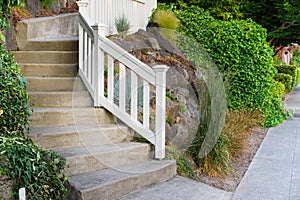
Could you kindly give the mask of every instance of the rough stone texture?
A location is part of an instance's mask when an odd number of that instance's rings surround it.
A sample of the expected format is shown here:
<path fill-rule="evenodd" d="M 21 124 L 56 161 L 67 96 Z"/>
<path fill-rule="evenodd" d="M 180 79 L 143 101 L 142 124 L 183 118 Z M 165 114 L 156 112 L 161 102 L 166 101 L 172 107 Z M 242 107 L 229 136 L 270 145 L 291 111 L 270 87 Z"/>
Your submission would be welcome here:
<path fill-rule="evenodd" d="M 167 90 L 166 113 L 167 117 L 166 130 L 166 137 L 167 141 L 181 150 L 186 149 L 194 137 L 198 130 L 200 119 L 200 109 L 197 91 L 198 80 L 195 74 L 195 70 L 190 64 L 182 55 L 180 51 L 171 45 L 171 43 L 164 39 L 160 34 L 157 28 L 154 28 L 147 31 L 140 30 L 136 33 L 128 36 L 123 39 L 115 37 L 111 37 L 110 39 L 135 56 L 145 63 L 151 66 L 162 64 L 168 65 L 170 68 L 167 73 Z"/>
<path fill-rule="evenodd" d="M 40 11 L 41 9 L 41 1 L 39 0 L 25 0 L 25 3 L 26 7 L 31 14 L 34 15 Z"/>
<path fill-rule="evenodd" d="M 11 199 L 12 186 L 13 182 L 10 178 L 6 176 L 0 175 L 0 199 Z"/>

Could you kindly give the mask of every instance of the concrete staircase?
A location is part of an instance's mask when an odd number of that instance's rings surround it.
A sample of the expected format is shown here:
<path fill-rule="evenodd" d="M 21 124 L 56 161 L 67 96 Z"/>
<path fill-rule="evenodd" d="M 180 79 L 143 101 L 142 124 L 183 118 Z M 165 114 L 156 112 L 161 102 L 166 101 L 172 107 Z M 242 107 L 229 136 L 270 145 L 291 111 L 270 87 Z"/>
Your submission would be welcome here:
<path fill-rule="evenodd" d="M 55 37 L 39 38 L 35 39 L 22 36 L 24 41 L 19 40 L 22 44 L 17 51 L 13 52 L 23 74 L 27 78 L 30 100 L 34 111 L 30 118 L 30 132 L 28 136 L 43 148 L 53 150 L 65 157 L 69 166 L 65 171 L 69 178 L 68 186 L 70 190 L 66 199 L 116 199 L 128 193 L 140 190 L 148 186 L 171 179 L 176 175 L 176 165 L 174 161 L 164 160 L 160 161 L 154 160 L 149 144 L 132 142 L 132 138 L 127 127 L 116 124 L 112 115 L 103 109 L 93 109 L 93 102 L 81 79 L 77 77 L 78 63 L 78 42 L 76 36 L 69 36 L 55 35 Z M 25 27 L 28 35 L 30 30 L 34 30 L 41 24 L 51 24 L 52 29 L 60 21 L 55 16 L 55 20 L 48 18 L 37 20 L 40 22 L 26 20 L 22 26 Z M 77 16 L 73 15 L 75 20 Z"/>

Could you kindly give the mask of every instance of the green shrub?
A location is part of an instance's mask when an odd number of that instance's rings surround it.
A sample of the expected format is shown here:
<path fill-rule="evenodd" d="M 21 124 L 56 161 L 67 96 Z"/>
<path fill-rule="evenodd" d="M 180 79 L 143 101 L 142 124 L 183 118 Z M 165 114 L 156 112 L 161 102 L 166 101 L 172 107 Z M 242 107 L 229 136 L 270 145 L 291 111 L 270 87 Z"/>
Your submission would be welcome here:
<path fill-rule="evenodd" d="M 293 52 L 293 56 L 291 60 L 291 65 L 295 65 L 296 67 L 300 67 L 300 51 L 298 51 L 294 50 Z"/>
<path fill-rule="evenodd" d="M 291 75 L 283 73 L 277 73 L 279 74 L 275 75 L 274 79 L 279 82 L 285 85 L 285 91 L 287 92 L 291 92 L 293 90 L 294 86 L 293 87 L 294 83 L 294 79 Z"/>
<path fill-rule="evenodd" d="M 293 65 L 290 65 L 283 64 L 279 65 L 275 65 L 276 69 L 277 67 L 278 73 L 280 73 L 287 74 L 291 76 L 292 78 L 292 83 L 291 90 L 296 86 L 297 72 L 297 67 Z M 289 88 L 285 88 L 287 89 Z M 288 91 L 290 90 L 286 90 Z"/>
<path fill-rule="evenodd" d="M 14 132 L 23 133 L 28 125 L 28 120 L 30 113 L 29 114 L 28 95 L 26 89 L 26 80 L 21 74 L 19 70 L 18 66 L 15 62 L 13 56 L 8 54 L 4 48 L 0 43 L 0 105 L 0 109 L 4 113 L 0 117 L 0 135 L 7 132 Z"/>
<path fill-rule="evenodd" d="M 225 77 L 229 77 L 229 83 L 226 89 L 228 106 L 229 110 L 259 110 L 264 114 L 265 118 L 263 124 L 267 126 L 274 126 L 286 119 L 281 104 L 281 99 L 277 99 L 273 82 L 273 77 L 276 73 L 276 69 L 273 65 L 272 50 L 266 40 L 267 35 L 266 30 L 259 25 L 250 20 L 244 21 L 230 20 L 232 21 L 221 21 L 215 19 L 202 9 L 197 7 L 192 6 L 183 10 L 174 10 L 181 23 L 179 27 L 179 31 L 184 34 L 195 38 L 197 42 L 205 48 L 217 65 L 220 71 L 222 71 Z M 184 48 L 184 43 L 182 43 L 181 48 Z"/>
<path fill-rule="evenodd" d="M 176 160 L 177 166 L 177 173 L 182 176 L 189 178 L 195 178 L 195 175 L 193 171 L 193 168 L 189 160 L 187 160 L 185 155 L 177 150 L 176 147 L 172 146 L 166 146 L 166 159 L 175 160 Z"/>
<path fill-rule="evenodd" d="M 281 82 L 277 81 L 274 80 L 275 93 L 275 97 L 276 95 L 277 97 L 282 99 L 285 94 L 286 91 L 285 84 Z"/>
<path fill-rule="evenodd" d="M 1 151 L 0 160 L 0 173 L 8 176 L 14 180 L 13 191 L 13 199 L 18 199 L 18 189 L 25 186 L 26 192 L 26 198 L 35 200 L 50 199 L 63 199 L 67 191 L 66 190 L 63 184 L 67 180 L 65 176 L 61 174 L 66 162 L 65 159 L 59 156 L 55 153 L 51 151 L 45 151 L 39 148 L 24 136 L 13 137 L 14 133 L 10 133 L 9 136 L 4 135 L 0 137 L 0 153 Z"/>
<path fill-rule="evenodd" d="M 164 28 L 173 30 L 177 30 L 176 29 L 178 25 L 178 20 L 176 16 L 171 12 L 167 10 L 159 9 L 154 13 L 153 20 L 156 24 L 157 23 L 160 28 Z"/>
<path fill-rule="evenodd" d="M 297 68 L 297 73 L 296 84 L 297 86 L 300 82 L 300 67 Z"/>

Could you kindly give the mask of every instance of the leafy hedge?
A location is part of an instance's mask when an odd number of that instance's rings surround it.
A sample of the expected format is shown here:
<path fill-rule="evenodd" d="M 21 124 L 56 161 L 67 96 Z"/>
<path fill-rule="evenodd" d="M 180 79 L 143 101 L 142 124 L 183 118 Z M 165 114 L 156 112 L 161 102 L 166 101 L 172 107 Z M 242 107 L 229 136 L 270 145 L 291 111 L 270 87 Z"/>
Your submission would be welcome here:
<path fill-rule="evenodd" d="M 294 80 L 295 78 L 293 77 L 289 74 L 281 73 L 279 73 L 275 75 L 274 79 L 279 82 L 283 84 L 284 84 L 285 88 L 285 92 L 291 92 L 293 90 Z"/>
<path fill-rule="evenodd" d="M 289 92 L 293 90 L 297 83 L 297 67 L 293 65 L 279 64 L 281 65 L 275 65 L 278 71 L 278 74 L 273 78 L 277 81 L 281 82 L 285 85 L 286 91 L 287 92 Z"/>
<path fill-rule="evenodd" d="M 29 114 L 28 95 L 26 89 L 26 80 L 21 74 L 19 70 L 18 66 L 15 62 L 13 56 L 8 54 L 4 48 L 0 43 L 0 95 L 0 109 L 4 112 L 0 116 L 0 135 L 7 132 L 12 132 L 23 133 L 28 125 L 28 120 L 30 113 Z"/>
<path fill-rule="evenodd" d="M 296 81 L 296 85 L 300 84 L 300 67 L 298 67 L 297 70 L 297 76 Z"/>
<path fill-rule="evenodd" d="M 18 189 L 25 186 L 26 192 L 26 199 L 63 199 L 67 191 L 64 185 L 66 178 L 62 173 L 66 163 L 65 159 L 59 156 L 55 153 L 51 151 L 45 151 L 38 147 L 29 139 L 24 135 L 28 126 L 28 121 L 30 113 L 28 102 L 28 94 L 26 90 L 26 81 L 20 72 L 18 66 L 15 62 L 13 56 L 8 53 L 2 44 L 5 40 L 1 32 L 7 26 L 6 21 L 7 17 L 10 13 L 9 6 L 19 5 L 22 1 L 20 0 L 9 0 L 4 4 L 0 5 L 0 93 L 0 176 L 8 176 L 13 182 L 13 191 L 11 191 L 11 199 L 19 199 L 18 194 Z"/>
<path fill-rule="evenodd" d="M 1 158 L 0 167 L 0 173 L 8 176 L 13 179 L 14 184 L 12 194 L 12 199 L 18 199 L 18 189 L 25 186 L 26 192 L 26 198 L 35 200 L 50 199 L 63 199 L 67 191 L 63 184 L 68 178 L 61 173 L 66 163 L 65 159 L 59 156 L 55 153 L 51 151 L 45 151 L 35 145 L 32 141 L 25 137 L 13 136 L 16 133 L 10 133 L 10 136 L 5 135 L 0 138 L 0 153 L 1 151 L 0 160 Z"/>
<path fill-rule="evenodd" d="M 192 37 L 204 47 L 215 62 L 220 70 L 229 81 L 226 89 L 228 106 L 229 110 L 260 110 L 265 116 L 265 121 L 262 123 L 266 126 L 273 126 L 278 124 L 285 119 L 285 115 L 281 106 L 281 99 L 277 98 L 273 80 L 276 70 L 273 65 L 272 50 L 266 40 L 267 35 L 266 30 L 259 25 L 250 20 L 242 21 L 233 20 L 229 21 L 223 21 L 217 20 L 210 16 L 209 13 L 198 7 L 191 6 L 182 10 L 176 10 L 176 6 L 172 8 L 180 21 L 179 31 L 184 34 Z"/>

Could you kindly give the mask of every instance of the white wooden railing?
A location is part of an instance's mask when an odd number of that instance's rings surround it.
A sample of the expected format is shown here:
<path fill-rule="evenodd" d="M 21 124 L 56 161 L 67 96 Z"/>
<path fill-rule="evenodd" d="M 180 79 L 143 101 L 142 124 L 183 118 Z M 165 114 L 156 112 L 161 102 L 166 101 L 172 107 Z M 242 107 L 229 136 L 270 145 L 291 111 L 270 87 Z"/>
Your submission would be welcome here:
<path fill-rule="evenodd" d="M 112 34 L 116 33 L 116 29 L 114 25 L 115 19 L 120 17 L 124 15 L 130 22 L 131 26 L 129 31 L 134 32 L 140 28 L 145 29 L 149 19 L 148 19 L 151 15 L 152 11 L 157 5 L 157 0 L 81 0 L 80 3 L 87 3 L 84 11 L 86 15 L 89 19 L 92 24 L 107 24 L 107 34 Z"/>
<path fill-rule="evenodd" d="M 79 22 L 79 74 L 89 91 L 94 100 L 94 107 L 103 107 L 125 123 L 131 128 L 149 141 L 155 145 L 155 158 L 160 159 L 165 158 L 165 116 L 166 74 L 168 67 L 164 65 L 159 65 L 151 68 L 105 37 L 106 30 L 107 26 L 98 24 L 90 26 L 88 17 L 85 14 L 86 4 L 79 4 L 80 17 Z M 155 102 L 155 107 L 149 104 Z M 152 124 L 155 124 L 154 128 L 150 128 Z"/>

